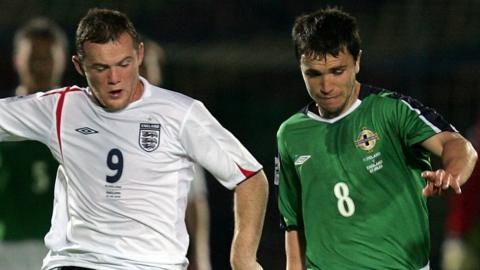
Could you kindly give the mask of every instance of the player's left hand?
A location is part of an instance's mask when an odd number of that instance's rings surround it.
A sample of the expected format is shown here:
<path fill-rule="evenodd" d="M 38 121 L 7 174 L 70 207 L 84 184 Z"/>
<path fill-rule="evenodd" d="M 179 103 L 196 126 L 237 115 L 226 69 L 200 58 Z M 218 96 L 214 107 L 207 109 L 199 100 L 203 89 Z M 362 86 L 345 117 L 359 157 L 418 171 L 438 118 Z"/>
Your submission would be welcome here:
<path fill-rule="evenodd" d="M 422 172 L 421 176 L 426 180 L 426 185 L 423 190 L 423 196 L 427 197 L 441 194 L 443 190 L 446 190 L 451 187 L 455 192 L 455 193 L 460 194 L 461 190 L 459 182 L 460 180 L 460 176 L 455 176 L 449 173 L 442 169 L 434 171 L 426 171 Z"/>

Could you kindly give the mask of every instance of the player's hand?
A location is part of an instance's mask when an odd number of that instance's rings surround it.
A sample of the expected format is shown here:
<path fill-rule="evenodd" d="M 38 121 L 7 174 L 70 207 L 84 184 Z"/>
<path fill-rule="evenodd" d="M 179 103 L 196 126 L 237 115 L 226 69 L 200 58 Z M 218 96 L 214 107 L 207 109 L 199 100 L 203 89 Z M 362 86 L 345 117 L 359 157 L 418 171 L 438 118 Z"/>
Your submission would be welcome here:
<path fill-rule="evenodd" d="M 443 190 L 448 190 L 446 189 L 451 188 L 456 192 L 454 193 L 460 194 L 461 190 L 459 182 L 461 180 L 459 175 L 455 176 L 449 173 L 442 169 L 434 171 L 426 171 L 422 172 L 421 176 L 426 180 L 426 185 L 423 190 L 423 196 L 427 197 L 441 194 Z"/>

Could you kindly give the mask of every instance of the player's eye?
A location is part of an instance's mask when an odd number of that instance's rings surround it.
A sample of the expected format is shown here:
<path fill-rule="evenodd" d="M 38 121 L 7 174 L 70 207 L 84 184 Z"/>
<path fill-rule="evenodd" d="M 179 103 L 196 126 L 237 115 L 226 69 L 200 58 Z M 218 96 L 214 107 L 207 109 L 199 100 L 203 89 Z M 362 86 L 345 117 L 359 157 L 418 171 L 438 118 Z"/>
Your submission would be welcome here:
<path fill-rule="evenodd" d="M 102 72 L 102 71 L 106 70 L 107 67 L 100 65 L 96 65 L 92 67 L 94 68 L 93 69 L 98 72 Z"/>
<path fill-rule="evenodd" d="M 337 76 L 341 75 L 343 74 L 345 70 L 343 69 L 336 69 L 332 71 L 332 75 L 333 74 Z"/>
<path fill-rule="evenodd" d="M 121 67 L 128 67 L 130 65 L 131 61 L 129 60 L 125 60 L 127 61 L 123 61 L 118 65 Z"/>

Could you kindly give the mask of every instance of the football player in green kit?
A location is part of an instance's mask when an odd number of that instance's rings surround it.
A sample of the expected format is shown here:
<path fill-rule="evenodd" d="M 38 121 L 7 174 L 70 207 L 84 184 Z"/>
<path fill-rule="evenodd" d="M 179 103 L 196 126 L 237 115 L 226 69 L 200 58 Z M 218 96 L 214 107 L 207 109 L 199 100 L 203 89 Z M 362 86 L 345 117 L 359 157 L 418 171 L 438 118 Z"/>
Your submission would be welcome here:
<path fill-rule="evenodd" d="M 313 101 L 301 111 L 293 115 L 280 126 L 277 136 L 279 153 L 279 207 L 286 226 L 287 270 L 305 269 L 316 270 L 400 269 L 405 270 L 429 269 L 429 252 L 430 246 L 428 214 L 425 198 L 451 188 L 457 193 L 461 192 L 460 186 L 469 178 L 477 158 L 477 154 L 469 142 L 439 115 L 412 98 L 393 92 L 359 83 L 355 78 L 360 69 L 361 49 L 356 20 L 348 14 L 336 8 L 328 8 L 297 18 L 292 33 L 298 61 L 307 90 Z M 440 156 L 444 168 L 432 171 L 429 160 L 430 153 Z"/>

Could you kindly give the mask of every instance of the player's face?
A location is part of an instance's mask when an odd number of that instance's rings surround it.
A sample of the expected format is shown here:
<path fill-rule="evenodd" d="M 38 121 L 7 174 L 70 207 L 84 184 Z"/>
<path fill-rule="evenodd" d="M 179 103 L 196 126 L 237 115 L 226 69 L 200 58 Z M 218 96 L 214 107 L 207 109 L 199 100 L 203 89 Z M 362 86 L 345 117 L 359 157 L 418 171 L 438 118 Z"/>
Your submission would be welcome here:
<path fill-rule="evenodd" d="M 85 42 L 83 46 L 84 50 L 84 57 L 81 61 L 78 56 L 73 56 L 73 61 L 78 72 L 86 77 L 88 84 L 99 103 L 108 110 L 113 111 L 120 110 L 124 108 L 129 104 L 141 98 L 143 91 L 143 85 L 139 79 L 139 66 L 143 59 L 143 42 L 135 49 L 133 38 L 127 33 L 123 33 L 117 40 L 102 44 L 89 42 Z"/>
<path fill-rule="evenodd" d="M 42 38 L 35 38 L 31 39 L 25 39 L 19 42 L 14 59 L 14 63 L 19 76 L 21 85 L 27 88 L 30 93 L 41 90 L 49 90 L 59 84 L 65 68 L 66 53 L 61 46 L 57 45 L 48 39 Z"/>
<path fill-rule="evenodd" d="M 356 62 L 353 57 L 345 48 L 335 57 L 331 55 L 326 55 L 326 57 L 319 57 L 303 55 L 300 60 L 300 66 L 303 78 L 307 89 L 312 99 L 316 102 L 322 117 L 329 118 L 333 118 L 343 113 L 349 109 L 358 97 L 360 85 L 356 80 L 356 75 L 359 70 L 360 54 Z"/>

